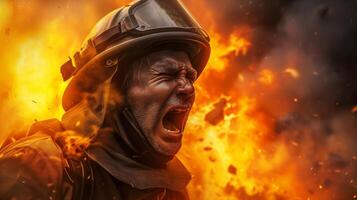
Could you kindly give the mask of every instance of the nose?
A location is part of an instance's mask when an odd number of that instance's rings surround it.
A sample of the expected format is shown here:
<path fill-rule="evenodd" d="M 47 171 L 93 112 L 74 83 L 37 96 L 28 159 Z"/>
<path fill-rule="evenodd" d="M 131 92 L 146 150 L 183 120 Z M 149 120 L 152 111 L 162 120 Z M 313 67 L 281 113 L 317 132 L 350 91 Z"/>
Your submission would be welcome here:
<path fill-rule="evenodd" d="M 186 78 L 180 78 L 178 81 L 177 94 L 180 99 L 186 101 L 193 99 L 195 95 L 195 90 L 192 82 L 191 82 Z"/>

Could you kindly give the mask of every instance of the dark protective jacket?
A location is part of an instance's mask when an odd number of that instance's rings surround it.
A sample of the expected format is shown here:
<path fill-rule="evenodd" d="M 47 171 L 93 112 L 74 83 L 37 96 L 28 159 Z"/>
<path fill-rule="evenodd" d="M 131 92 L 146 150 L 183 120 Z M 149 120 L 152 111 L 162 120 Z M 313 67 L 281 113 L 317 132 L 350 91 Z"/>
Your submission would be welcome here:
<path fill-rule="evenodd" d="M 94 199 L 143 200 L 160 199 L 175 200 L 188 199 L 186 187 L 190 179 L 190 175 L 180 161 L 175 157 L 164 165 L 155 167 L 143 164 L 122 149 L 128 141 L 122 140 L 122 135 L 117 133 L 113 128 L 102 128 L 95 139 L 80 158 L 67 158 L 63 153 L 62 148 L 53 137 L 56 132 L 65 131 L 58 120 L 49 120 L 32 125 L 28 136 L 8 145 L 0 150 L 0 199 L 67 199 Z"/>

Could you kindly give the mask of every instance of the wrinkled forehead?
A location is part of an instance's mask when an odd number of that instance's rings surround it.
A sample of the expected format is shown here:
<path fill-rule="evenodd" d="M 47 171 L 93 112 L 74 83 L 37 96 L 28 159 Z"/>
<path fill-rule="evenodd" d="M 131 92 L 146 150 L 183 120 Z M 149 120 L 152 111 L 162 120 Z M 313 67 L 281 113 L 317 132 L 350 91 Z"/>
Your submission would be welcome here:
<path fill-rule="evenodd" d="M 148 80 L 145 76 L 152 73 L 152 71 L 162 71 L 160 72 L 169 71 L 176 71 L 182 68 L 186 68 L 189 71 L 196 71 L 192 65 L 188 55 L 185 51 L 175 50 L 161 50 L 143 56 L 133 61 L 132 66 L 126 74 L 124 78 L 116 78 L 117 81 L 115 81 L 120 88 L 129 88 L 132 84 L 137 83 L 144 83 Z"/>
<path fill-rule="evenodd" d="M 182 51 L 162 50 L 163 51 L 159 51 L 149 54 L 148 57 L 148 65 L 151 67 L 159 66 L 163 65 L 167 65 L 179 67 L 184 67 L 191 68 L 193 67 L 189 57 L 186 52 Z"/>

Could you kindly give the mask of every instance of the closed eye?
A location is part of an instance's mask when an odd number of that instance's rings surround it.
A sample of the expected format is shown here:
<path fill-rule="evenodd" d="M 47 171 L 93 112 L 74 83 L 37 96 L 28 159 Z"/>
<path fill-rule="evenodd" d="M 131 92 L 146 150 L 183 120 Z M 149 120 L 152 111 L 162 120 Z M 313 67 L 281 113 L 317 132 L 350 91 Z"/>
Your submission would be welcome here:
<path fill-rule="evenodd" d="M 193 70 L 191 71 L 192 70 L 188 71 L 186 77 L 193 83 L 197 78 L 197 72 Z"/>

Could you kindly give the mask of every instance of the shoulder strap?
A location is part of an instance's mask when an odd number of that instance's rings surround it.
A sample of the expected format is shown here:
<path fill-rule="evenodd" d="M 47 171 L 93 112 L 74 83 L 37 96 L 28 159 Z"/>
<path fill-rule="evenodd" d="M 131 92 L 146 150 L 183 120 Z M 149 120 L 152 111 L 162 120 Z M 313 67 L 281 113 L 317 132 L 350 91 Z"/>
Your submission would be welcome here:
<path fill-rule="evenodd" d="M 91 200 L 93 195 L 94 187 L 94 179 L 93 170 L 91 166 L 89 158 L 85 157 L 82 158 L 78 160 L 69 158 L 67 159 L 68 167 L 65 168 L 65 180 L 69 182 L 73 187 L 72 198 L 74 200 Z"/>

